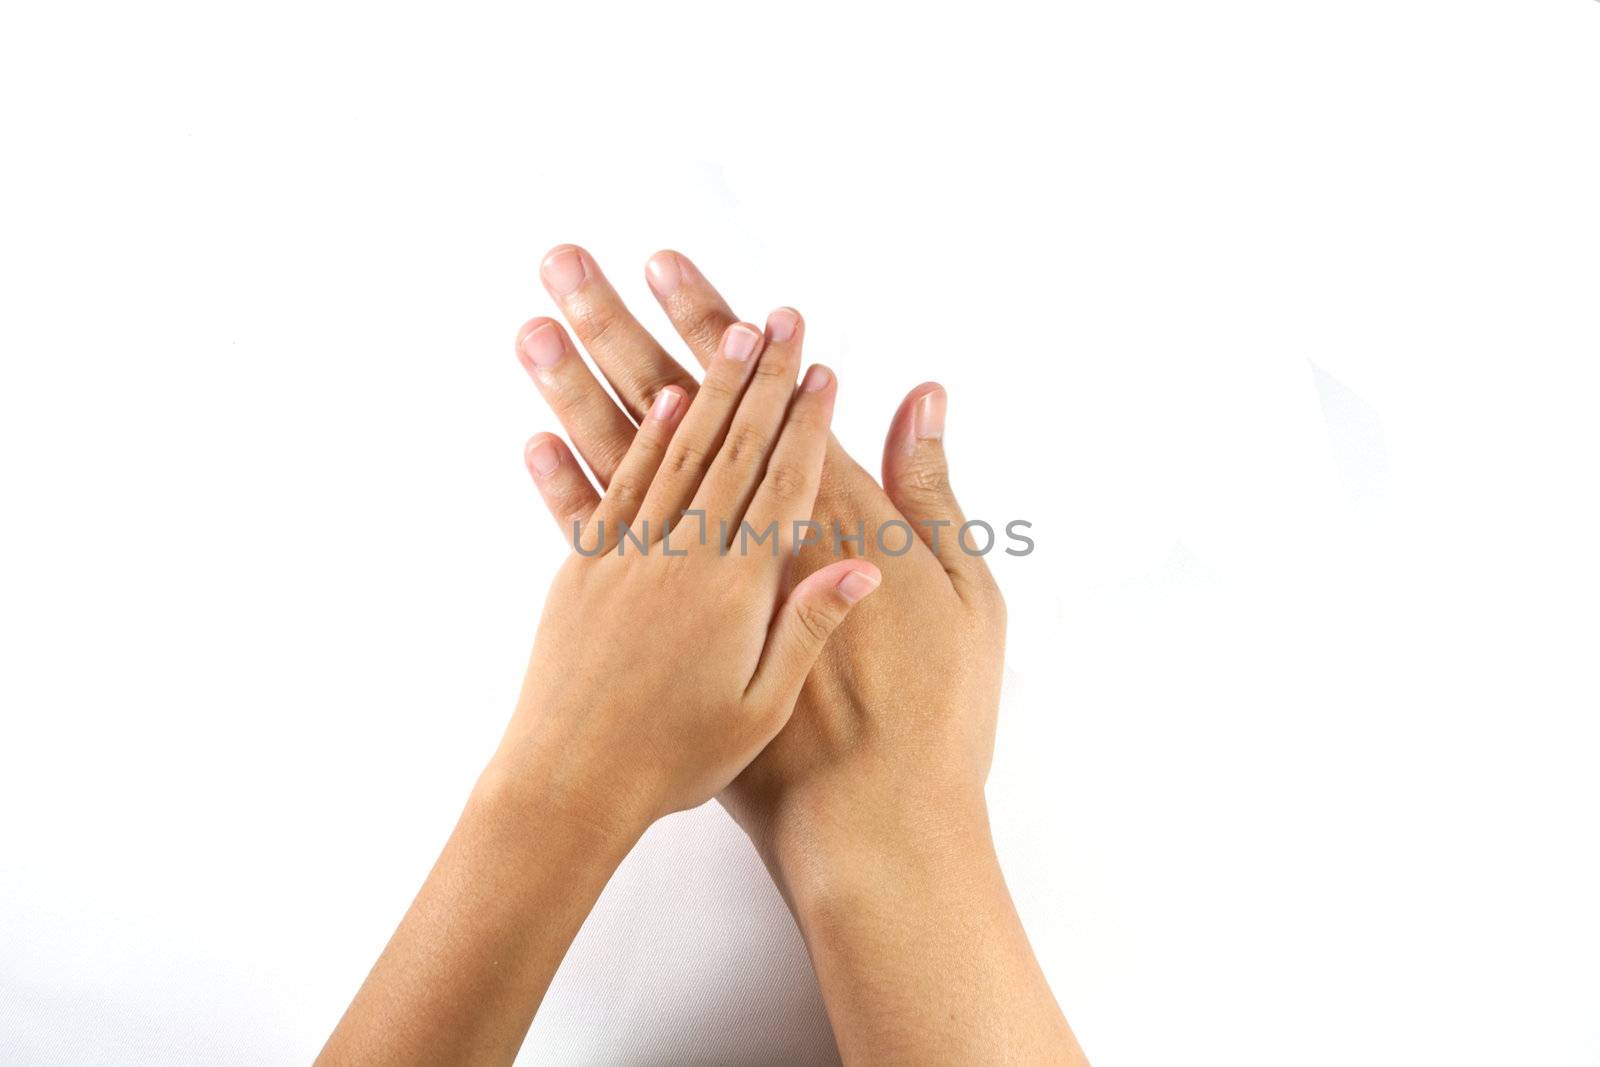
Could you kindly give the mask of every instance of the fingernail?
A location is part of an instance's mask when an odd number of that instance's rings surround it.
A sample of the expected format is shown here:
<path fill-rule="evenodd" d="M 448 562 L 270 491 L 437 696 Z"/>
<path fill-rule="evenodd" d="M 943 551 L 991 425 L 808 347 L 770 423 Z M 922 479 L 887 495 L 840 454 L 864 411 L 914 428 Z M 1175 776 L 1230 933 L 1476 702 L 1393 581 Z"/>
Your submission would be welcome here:
<path fill-rule="evenodd" d="M 934 389 L 919 399 L 913 412 L 913 426 L 915 438 L 925 440 L 942 438 L 945 419 L 947 398 L 943 389 Z"/>
<path fill-rule="evenodd" d="M 560 453 L 553 443 L 546 439 L 542 439 L 528 451 L 528 461 L 535 474 L 541 478 L 550 475 L 560 464 Z"/>
<path fill-rule="evenodd" d="M 683 280 L 683 272 L 677 256 L 670 252 L 661 252 L 652 257 L 647 263 L 647 280 L 654 292 L 661 297 L 668 296 L 679 288 Z"/>
<path fill-rule="evenodd" d="M 546 322 L 537 326 L 522 339 L 521 347 L 527 359 L 536 367 L 547 368 L 554 366 L 563 356 L 565 350 L 560 331 L 553 323 Z"/>
<path fill-rule="evenodd" d="M 664 421 L 672 417 L 678 407 L 683 395 L 678 389 L 669 387 L 658 394 L 651 408 L 651 416 L 660 421 Z"/>
<path fill-rule="evenodd" d="M 795 334 L 799 321 L 798 314 L 791 309 L 781 308 L 771 313 L 767 321 L 767 336 L 772 342 L 780 343 L 788 341 Z"/>
<path fill-rule="evenodd" d="M 882 580 L 879 576 L 860 570 L 850 570 L 839 582 L 837 586 L 838 591 L 849 603 L 854 604 L 875 590 Z"/>
<path fill-rule="evenodd" d="M 802 390 L 807 392 L 823 390 L 830 382 L 833 377 L 828 369 L 820 365 L 813 365 L 808 371 L 802 383 Z"/>
<path fill-rule="evenodd" d="M 542 276 L 547 286 L 558 296 L 568 295 L 575 290 L 585 281 L 587 274 L 582 255 L 576 248 L 565 247 L 552 252 L 544 261 L 541 268 Z"/>
<path fill-rule="evenodd" d="M 741 324 L 734 324 L 724 334 L 721 347 L 722 354 L 730 360 L 742 362 L 748 360 L 755 351 L 761 340 L 761 335 L 751 327 Z"/>

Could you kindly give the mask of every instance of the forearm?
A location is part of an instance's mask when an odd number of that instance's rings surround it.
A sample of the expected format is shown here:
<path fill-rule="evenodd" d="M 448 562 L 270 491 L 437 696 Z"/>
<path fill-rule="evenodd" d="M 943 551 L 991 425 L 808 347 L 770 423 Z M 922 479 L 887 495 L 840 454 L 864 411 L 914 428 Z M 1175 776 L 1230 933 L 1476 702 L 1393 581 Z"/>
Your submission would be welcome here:
<path fill-rule="evenodd" d="M 412 906 L 323 1051 L 318 1063 L 511 1063 L 563 955 L 610 876 L 636 838 L 580 819 L 541 789 L 537 774 L 510 777 L 491 767 L 475 789 L 454 832 Z"/>
<path fill-rule="evenodd" d="M 803 856 L 777 857 L 786 891 L 810 951 L 842 1055 L 847 1063 L 1085 1063 L 1082 1055 L 1034 957 L 1000 871 L 980 801 L 932 831 L 926 812 L 876 821 L 868 834 L 855 827 L 847 841 L 829 843 L 826 829 L 811 836 Z"/>

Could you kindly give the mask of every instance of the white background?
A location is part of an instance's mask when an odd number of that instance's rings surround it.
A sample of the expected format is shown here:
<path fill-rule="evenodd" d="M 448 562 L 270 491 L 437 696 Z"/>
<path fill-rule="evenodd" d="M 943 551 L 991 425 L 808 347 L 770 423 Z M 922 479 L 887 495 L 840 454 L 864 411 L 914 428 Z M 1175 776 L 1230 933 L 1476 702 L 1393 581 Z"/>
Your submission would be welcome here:
<path fill-rule="evenodd" d="M 9 5 L 0 25 L 0 656 L 0 1058 L 9 1063 L 289 1063 L 312 1057 L 420 884 L 512 706 L 545 585 L 563 548 L 521 469 L 521 442 L 552 423 L 512 356 L 514 330 L 551 307 L 535 276 L 546 247 L 584 242 L 651 326 L 666 328 L 641 279 L 645 256 L 667 245 L 689 252 L 748 318 L 790 302 L 809 316 L 809 353 L 840 372 L 839 436 L 873 469 L 892 408 L 920 380 L 947 383 L 955 478 L 969 514 L 1035 521 L 1036 554 L 995 562 L 1012 609 L 1006 696 L 990 793 L 999 846 L 1025 922 L 1058 996 L 1096 1064 L 1593 1064 L 1600 1061 L 1596 459 L 1600 348 L 1600 5 L 1584 0 L 1082 0 L 961 6 L 559 5 Z M 658 825 L 615 879 L 558 978 L 523 1059 L 552 1063 L 813 1062 L 833 1053 L 794 928 L 748 847 L 715 805 Z"/>

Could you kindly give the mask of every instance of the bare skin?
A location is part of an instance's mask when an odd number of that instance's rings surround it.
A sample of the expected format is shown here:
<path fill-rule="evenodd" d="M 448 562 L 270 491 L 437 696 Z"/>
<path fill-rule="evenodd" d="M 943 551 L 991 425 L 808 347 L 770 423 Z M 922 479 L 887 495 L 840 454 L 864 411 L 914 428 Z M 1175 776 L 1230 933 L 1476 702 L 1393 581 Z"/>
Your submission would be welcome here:
<path fill-rule="evenodd" d="M 873 538 L 840 546 L 847 557 L 870 559 L 885 576 L 881 592 L 852 613 L 815 662 L 789 723 L 718 797 L 749 835 L 793 910 L 810 952 L 842 1054 L 848 1063 L 1086 1063 L 1038 965 L 1004 883 L 993 848 L 983 790 L 992 755 L 1004 645 L 1004 602 L 982 558 L 962 552 L 956 537 L 963 518 L 949 485 L 942 443 L 946 404 L 944 389 L 930 382 L 911 391 L 891 422 L 882 460 L 882 488 L 830 437 L 813 519 L 851 531 L 900 519 L 915 530 L 916 540 L 902 556 L 881 551 Z M 612 403 L 558 323 L 535 319 L 540 343 L 523 348 L 524 365 L 600 481 L 611 479 L 653 391 L 670 384 L 691 391 L 695 380 L 633 318 L 587 251 L 563 245 L 547 255 L 542 272 L 546 287 L 626 410 Z M 736 316 L 688 258 L 669 250 L 649 259 L 646 279 L 682 339 L 705 366 Z M 838 564 L 831 543 L 803 549 L 791 580 Z M 589 495 L 546 491 L 546 500 L 561 520 L 585 514 Z"/>
<path fill-rule="evenodd" d="M 785 725 L 825 639 L 882 578 L 869 561 L 839 560 L 795 583 L 785 581 L 796 521 L 808 518 L 814 506 L 836 389 L 832 373 L 814 365 L 795 390 L 804 328 L 796 312 L 780 308 L 762 329 L 737 323 L 725 331 L 696 396 L 676 384 L 657 388 L 640 406 L 641 421 L 609 470 L 606 493 L 599 495 L 560 440 L 543 434 L 528 443 L 528 468 L 558 518 L 582 514 L 577 545 L 552 584 L 515 714 L 436 866 L 318 1059 L 324 1063 L 510 1063 L 568 946 L 617 864 L 656 817 L 702 803 L 726 788 Z M 773 551 L 721 552 L 718 537 L 698 538 L 692 524 L 667 544 L 659 520 L 689 508 L 711 525 L 778 527 Z M 539 343 L 533 322 L 518 337 L 522 350 Z M 629 544 L 619 524 L 629 524 L 649 550 Z"/>

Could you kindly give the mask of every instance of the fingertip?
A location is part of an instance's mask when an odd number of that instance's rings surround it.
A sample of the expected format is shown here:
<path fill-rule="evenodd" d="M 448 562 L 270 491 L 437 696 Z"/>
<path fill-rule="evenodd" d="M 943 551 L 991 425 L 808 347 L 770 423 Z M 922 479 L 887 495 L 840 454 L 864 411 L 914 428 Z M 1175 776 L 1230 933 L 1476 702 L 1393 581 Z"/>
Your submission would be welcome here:
<path fill-rule="evenodd" d="M 685 258 L 675 251 L 669 249 L 656 252 L 646 262 L 646 277 L 647 283 L 658 298 L 665 299 L 678 290 L 688 278 Z"/>
<path fill-rule="evenodd" d="M 785 343 L 794 338 L 803 327 L 803 318 L 795 308 L 785 306 L 774 310 L 769 314 L 766 324 L 766 337 L 770 343 Z"/>
<path fill-rule="evenodd" d="M 836 590 L 843 599 L 852 606 L 871 594 L 878 588 L 882 580 L 881 572 L 877 566 L 865 560 L 858 560 L 840 577 L 836 584 Z"/>
<path fill-rule="evenodd" d="M 836 379 L 832 371 L 827 366 L 820 364 L 813 364 L 807 371 L 801 386 L 802 392 L 818 392 L 826 389 L 835 383 Z"/>
<path fill-rule="evenodd" d="M 558 436 L 548 433 L 539 433 L 530 438 L 525 445 L 524 454 L 525 463 L 531 475 L 537 480 L 542 480 L 554 473 L 561 463 L 565 448 Z"/>
<path fill-rule="evenodd" d="M 515 348 L 518 358 L 529 371 L 549 368 L 558 362 L 566 352 L 567 344 L 565 332 L 555 320 L 542 316 L 528 320 L 518 331 Z"/>
<path fill-rule="evenodd" d="M 912 432 L 916 440 L 940 440 L 943 436 L 948 396 L 943 386 L 938 383 L 926 383 L 912 407 Z"/>
<path fill-rule="evenodd" d="M 763 332 L 752 324 L 740 321 L 732 323 L 724 330 L 718 349 L 720 355 L 729 360 L 737 362 L 746 362 L 762 347 L 764 340 Z"/>
<path fill-rule="evenodd" d="M 574 292 L 589 278 L 592 259 L 581 247 L 573 244 L 560 244 L 551 249 L 541 261 L 540 270 L 541 279 L 554 296 L 564 296 Z"/>
<path fill-rule="evenodd" d="M 912 412 L 920 404 L 926 401 L 931 396 L 938 396 L 943 400 L 947 395 L 944 386 L 936 381 L 926 381 L 914 387 L 908 392 L 903 400 L 900 408 L 901 412 Z"/>
<path fill-rule="evenodd" d="M 921 442 L 941 440 L 947 403 L 947 393 L 940 383 L 931 381 L 922 383 L 910 390 L 895 412 L 885 444 L 885 466 L 914 453 Z"/>
<path fill-rule="evenodd" d="M 535 316 L 524 323 L 517 331 L 516 335 L 518 347 L 531 333 L 548 326 L 556 326 L 560 325 L 548 316 Z"/>
<path fill-rule="evenodd" d="M 678 386 L 670 384 L 660 391 L 652 403 L 650 410 L 651 417 L 662 422 L 670 421 L 683 409 L 687 391 Z"/>
<path fill-rule="evenodd" d="M 581 256 L 586 254 L 582 246 L 573 243 L 563 242 L 551 247 L 541 259 L 541 265 L 559 256 L 571 253 Z"/>

